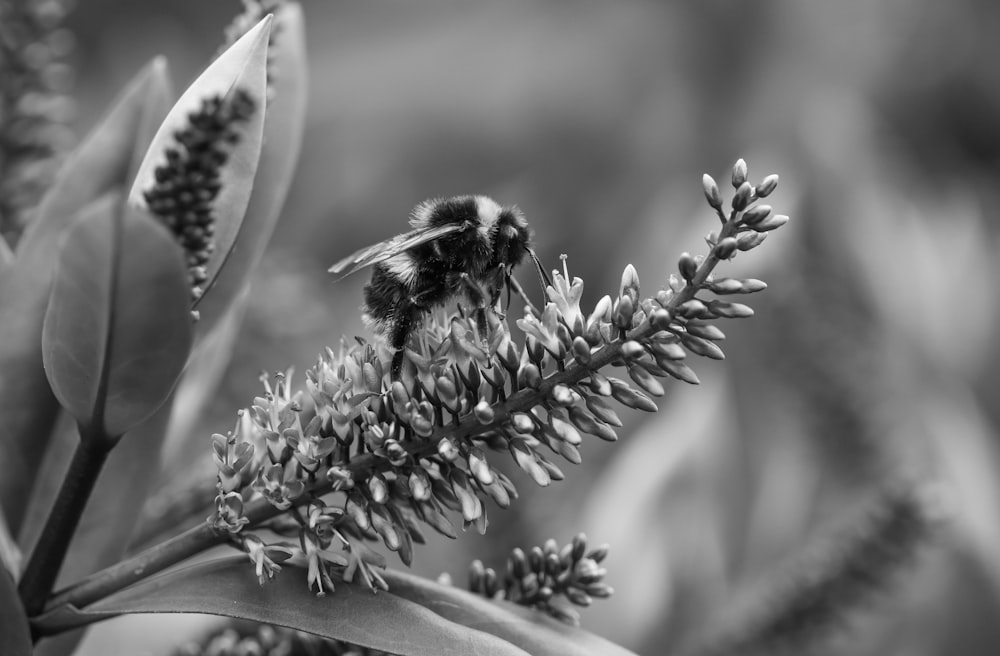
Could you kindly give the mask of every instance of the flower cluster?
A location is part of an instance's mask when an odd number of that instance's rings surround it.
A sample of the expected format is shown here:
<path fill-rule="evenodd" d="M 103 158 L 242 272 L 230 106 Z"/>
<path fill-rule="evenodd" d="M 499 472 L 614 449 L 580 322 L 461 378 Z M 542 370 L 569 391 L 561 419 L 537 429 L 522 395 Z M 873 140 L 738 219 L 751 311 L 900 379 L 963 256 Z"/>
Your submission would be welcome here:
<path fill-rule="evenodd" d="M 579 625 L 579 613 L 558 601 L 561 597 L 579 606 L 589 606 L 594 598 L 608 598 L 614 590 L 602 581 L 607 571 L 600 566 L 608 553 L 608 545 L 603 545 L 588 551 L 585 535 L 580 534 L 560 549 L 555 540 L 547 540 L 543 547 L 535 546 L 528 553 L 516 547 L 507 560 L 505 571 L 501 577 L 493 568 L 487 568 L 478 559 L 471 564 L 469 572 L 469 590 L 493 599 L 502 599 L 541 610 L 565 622 L 575 625 Z"/>
<path fill-rule="evenodd" d="M 260 625 L 251 632 L 245 627 L 227 628 L 205 639 L 201 642 L 187 645 L 174 652 L 174 656 L 379 656 L 384 656 L 384 652 L 328 639 L 278 626 Z"/>
<path fill-rule="evenodd" d="M 71 3 L 64 0 L 29 0 L 21 2 L 0 2 L 0 234 L 11 243 L 15 242 L 26 222 L 28 215 L 54 177 L 62 155 L 75 140 L 67 124 L 75 115 L 75 102 L 67 95 L 72 85 L 73 72 L 66 59 L 73 49 L 73 35 L 61 25 Z"/>
<path fill-rule="evenodd" d="M 200 108 L 189 115 L 186 126 L 174 134 L 176 145 L 165 150 L 166 162 L 155 169 L 155 184 L 143 193 L 149 210 L 173 233 L 185 252 L 192 291 L 192 299 L 197 300 L 205 290 L 201 287 L 207 280 L 206 266 L 215 248 L 215 212 L 213 203 L 221 188 L 220 175 L 229 156 L 228 151 L 241 137 L 234 125 L 249 120 L 256 108 L 256 103 L 250 95 L 238 88 L 224 97 L 216 96 L 204 100 Z"/>
<path fill-rule="evenodd" d="M 530 310 L 516 324 L 523 337 L 519 340 L 503 318 L 488 309 L 476 315 L 435 316 L 413 336 L 405 357 L 412 363 L 396 381 L 389 375 L 389 353 L 362 340 L 327 350 L 307 373 L 306 390 L 293 394 L 287 376 L 279 376 L 241 417 L 233 434 L 215 437 L 219 482 L 218 510 L 209 520 L 216 529 L 238 536 L 264 517 L 292 517 L 302 556 L 310 560 L 310 584 L 322 592 L 332 584 L 325 577 L 330 568 L 361 572 L 370 587 L 382 587 L 370 566 L 378 562 L 358 553 L 364 540 L 377 539 L 409 565 L 415 543 L 422 542 L 422 525 L 455 538 L 452 512 L 460 516 L 464 527 L 484 532 L 488 525 L 487 500 L 504 509 L 518 496 L 514 482 L 490 463 L 506 453 L 539 486 L 564 478 L 552 455 L 579 464 L 584 434 L 615 441 L 620 423 L 615 404 L 650 412 L 657 410 L 652 398 L 664 394 L 663 377 L 697 384 L 698 378 L 687 362 L 689 355 L 723 359 L 717 320 L 752 316 L 752 309 L 727 297 L 764 290 L 762 281 L 713 277 L 715 265 L 759 245 L 769 232 L 788 221 L 757 201 L 772 192 L 778 179 L 771 175 L 755 188 L 746 179 L 746 165 L 741 161 L 734 167 L 733 182 L 736 191 L 727 217 L 717 185 L 706 175 L 705 192 L 723 226 L 707 237 L 710 252 L 697 258 L 684 253 L 666 285 L 644 297 L 634 267 L 626 266 L 617 295 L 602 297 L 589 313 L 580 308 L 584 281 L 570 276 L 564 259 L 563 272 L 555 271 L 540 317 Z M 263 498 L 271 509 L 265 514 L 242 514 L 249 502 L 260 508 Z M 529 585 L 516 594 L 542 604 Z M 348 558 L 329 550 L 334 543 L 348 551 Z M 571 585 L 564 593 L 583 599 Z"/>

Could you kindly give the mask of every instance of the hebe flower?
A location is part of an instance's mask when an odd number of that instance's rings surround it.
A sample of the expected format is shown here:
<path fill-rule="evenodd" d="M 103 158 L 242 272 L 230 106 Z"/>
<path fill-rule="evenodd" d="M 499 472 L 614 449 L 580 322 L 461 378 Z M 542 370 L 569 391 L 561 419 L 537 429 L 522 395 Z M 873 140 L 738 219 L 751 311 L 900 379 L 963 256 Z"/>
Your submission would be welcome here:
<path fill-rule="evenodd" d="M 449 515 L 460 516 L 464 526 L 484 533 L 488 526 L 488 502 L 506 509 L 517 496 L 516 484 L 492 466 L 505 453 L 538 485 L 546 486 L 565 477 L 554 458 L 580 463 L 586 434 L 613 441 L 621 424 L 615 405 L 651 412 L 658 408 L 652 398 L 665 394 L 664 377 L 695 384 L 699 380 L 687 362 L 690 355 L 719 359 L 725 356 L 718 344 L 725 336 L 716 321 L 753 315 L 749 306 L 717 298 L 760 291 L 766 286 L 756 279 L 713 278 L 715 265 L 757 245 L 740 239 L 765 232 L 770 210 L 757 209 L 755 192 L 738 165 L 742 198 L 727 217 L 713 201 L 723 228 L 708 236 L 709 252 L 703 256 L 683 255 L 666 285 L 644 297 L 636 269 L 627 265 L 617 294 L 602 297 L 588 313 L 581 306 L 584 282 L 569 275 L 565 260 L 547 290 L 549 300 L 538 315 L 529 309 L 516 323 L 521 335 L 511 331 L 506 320 L 488 309 L 456 314 L 435 313 L 414 335 L 405 353 L 410 365 L 397 381 L 389 376 L 389 352 L 359 339 L 325 351 L 306 373 L 305 392 L 293 393 L 288 375 L 264 381 L 266 393 L 245 413 L 250 425 L 241 425 L 242 439 L 254 445 L 255 454 L 241 490 L 249 500 L 265 499 L 275 510 L 296 516 L 301 556 L 309 563 L 309 585 L 321 592 L 332 588 L 328 572 L 354 574 L 366 540 L 379 540 L 409 565 L 414 545 L 423 543 L 422 525 L 454 538 L 457 533 Z M 506 593 L 572 622 L 573 612 L 548 602 L 556 593 L 579 605 L 608 594 L 599 564 L 604 552 L 582 553 L 583 537 L 561 550 L 551 544 L 529 555 Z M 221 480 L 232 486 L 231 462 L 219 459 Z M 221 529 L 238 531 L 237 520 L 221 521 Z M 363 559 L 370 585 L 378 584 Z M 345 553 L 331 551 L 338 543 Z"/>
<path fill-rule="evenodd" d="M 75 102 L 68 94 L 72 86 L 73 71 L 66 61 L 74 46 L 72 33 L 61 26 L 71 3 L 66 0 L 0 2 L 0 236 L 13 244 L 27 223 L 30 213 L 52 181 L 65 153 L 75 140 L 67 125 L 75 115 Z"/>
<path fill-rule="evenodd" d="M 294 552 L 288 545 L 267 545 L 255 535 L 248 534 L 243 537 L 243 543 L 246 553 L 254 564 L 259 583 L 263 585 L 267 579 L 272 578 L 281 568 L 278 563 L 286 560 L 292 556 Z"/>

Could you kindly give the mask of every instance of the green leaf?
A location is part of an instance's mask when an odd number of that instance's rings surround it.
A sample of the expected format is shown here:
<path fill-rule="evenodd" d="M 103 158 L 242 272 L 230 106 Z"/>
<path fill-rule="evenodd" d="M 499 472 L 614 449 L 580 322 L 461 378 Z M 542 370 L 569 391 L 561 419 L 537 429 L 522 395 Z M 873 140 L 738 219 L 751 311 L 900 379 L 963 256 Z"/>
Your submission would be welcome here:
<path fill-rule="evenodd" d="M 146 207 L 144 193 L 155 185 L 156 170 L 166 162 L 167 150 L 176 147 L 175 133 L 189 124 L 191 114 L 199 112 L 205 99 L 228 96 L 238 88 L 248 94 L 257 106 L 249 120 L 230 127 L 240 135 L 238 142 L 227 151 L 228 159 L 221 169 L 220 190 L 213 202 L 216 217 L 215 228 L 215 250 L 205 267 L 207 272 L 206 290 L 210 289 L 236 243 L 250 199 L 261 151 L 265 113 L 267 56 L 271 17 L 264 19 L 223 53 L 187 88 L 165 118 L 140 166 L 129 195 L 129 203 L 139 207 Z"/>
<path fill-rule="evenodd" d="M 0 479 L 0 498 L 12 532 L 19 533 L 27 504 L 25 500 L 34 482 L 58 414 L 58 404 L 43 373 L 40 335 L 48 300 L 59 237 L 79 210 L 106 192 L 124 185 L 134 167 L 137 148 L 144 152 L 151 135 L 147 125 L 159 123 L 169 104 L 170 91 L 164 62 L 158 58 L 141 71 L 126 88 L 93 130 L 68 159 L 53 186 L 43 198 L 16 251 L 14 264 L 0 272 L 0 369 L 0 420 L 5 428 L 0 438 L 0 462 L 5 463 L 5 474 Z"/>
<path fill-rule="evenodd" d="M 497 636 L 536 656 L 559 656 L 568 654 L 622 656 L 635 656 L 632 652 L 599 636 L 566 624 L 535 610 L 507 602 L 492 601 L 459 588 L 443 585 L 408 573 L 395 570 L 387 570 L 382 573 L 393 594 L 429 609 L 452 622 Z"/>
<path fill-rule="evenodd" d="M 68 232 L 60 254 L 42 333 L 44 366 L 55 395 L 80 425 L 83 439 L 115 439 L 152 415 L 170 393 L 191 349 L 193 331 L 188 309 L 189 287 L 182 251 L 166 231 L 139 208 L 123 208 L 116 193 L 89 206 Z"/>
<path fill-rule="evenodd" d="M 0 567 L 0 654 L 7 656 L 32 656 L 32 643 L 28 618 L 22 606 L 12 577 L 9 572 Z"/>
<path fill-rule="evenodd" d="M 305 38 L 302 11 L 297 3 L 288 3 L 275 9 L 271 43 L 268 52 L 269 83 L 271 90 L 263 131 L 263 144 L 255 181 L 238 240 L 239 247 L 234 249 L 209 290 L 195 305 L 201 316 L 197 329 L 199 333 L 209 331 L 246 286 L 249 276 L 258 264 L 273 233 L 290 186 L 301 149 L 306 106 L 308 67 L 305 52 Z"/>
<path fill-rule="evenodd" d="M 191 612 L 219 615 L 274 624 L 405 656 L 491 656 L 526 656 L 526 652 L 494 636 L 453 623 L 426 608 L 390 593 L 374 593 L 358 584 L 338 583 L 335 591 L 320 598 L 307 589 L 304 569 L 287 567 L 276 577 L 262 586 L 258 583 L 251 564 L 243 556 L 209 561 L 154 577 L 87 607 L 83 612 L 65 606 L 35 620 L 36 627 L 46 632 L 90 623 L 125 613 Z"/>

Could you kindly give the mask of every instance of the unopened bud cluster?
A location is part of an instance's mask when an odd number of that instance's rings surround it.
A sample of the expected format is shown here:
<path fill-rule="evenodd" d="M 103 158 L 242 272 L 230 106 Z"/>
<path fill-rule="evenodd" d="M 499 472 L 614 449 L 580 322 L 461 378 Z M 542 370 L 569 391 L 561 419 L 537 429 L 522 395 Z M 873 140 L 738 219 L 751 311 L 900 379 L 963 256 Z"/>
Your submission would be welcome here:
<path fill-rule="evenodd" d="M 377 564 L 359 550 L 365 539 L 378 539 L 408 565 L 425 525 L 451 538 L 458 534 L 450 517 L 459 515 L 463 526 L 485 532 L 489 501 L 504 509 L 518 496 L 514 483 L 493 465 L 507 456 L 536 484 L 546 486 L 565 477 L 555 457 L 578 465 L 585 435 L 616 441 L 620 406 L 650 412 L 658 408 L 652 399 L 665 393 L 663 378 L 698 383 L 689 356 L 722 359 L 720 319 L 751 317 L 751 307 L 728 299 L 765 289 L 764 283 L 754 279 L 715 278 L 711 273 L 718 263 L 759 244 L 765 236 L 758 227 L 779 217 L 752 215 L 761 191 L 750 188 L 718 232 L 709 236 L 709 253 L 697 256 L 684 253 L 667 284 L 644 296 L 636 269 L 626 266 L 617 293 L 603 297 L 587 312 L 581 306 L 584 281 L 570 276 L 564 259 L 562 272 L 554 271 L 547 302 L 538 315 L 528 310 L 514 333 L 496 313 L 487 310 L 481 317 L 435 315 L 411 338 L 403 375 L 394 381 L 389 372 L 390 352 L 361 341 L 327 350 L 306 376 L 306 390 L 293 395 L 284 376 L 244 413 L 232 435 L 215 437 L 220 492 L 211 524 L 239 539 L 250 523 L 246 507 L 270 504 L 270 514 L 291 513 L 302 554 L 311 558 L 309 581 L 322 590 L 331 584 L 323 576 L 330 569 L 361 574 L 372 588 L 382 586 L 376 571 L 350 563 Z M 748 188 L 743 165 L 734 175 L 741 189 Z M 349 553 L 348 561 L 329 550 L 338 544 Z M 258 575 L 274 571 L 266 561 Z"/>
<path fill-rule="evenodd" d="M 541 610 L 567 623 L 579 625 L 579 613 L 561 600 L 583 607 L 589 606 L 595 598 L 608 598 L 614 590 L 602 581 L 607 572 L 601 565 L 608 553 L 607 544 L 588 551 L 585 534 L 578 534 L 571 542 L 560 548 L 555 540 L 547 540 L 543 547 L 536 546 L 527 552 L 515 547 L 507 560 L 505 571 L 501 573 L 486 567 L 478 559 L 472 563 L 469 570 L 469 590 L 493 599 L 502 599 Z"/>
<path fill-rule="evenodd" d="M 186 645 L 175 651 L 173 656 L 386 656 L 384 652 L 321 637 L 314 635 L 277 626 L 259 625 L 251 632 L 244 627 L 224 629 L 200 641 Z"/>
<path fill-rule="evenodd" d="M 75 103 L 68 94 L 73 84 L 73 71 L 66 61 L 74 46 L 73 35 L 62 26 L 70 2 L 63 0 L 24 0 L 17 2 L 0 2 L 0 234 L 13 245 L 26 223 L 30 210 L 35 206 L 52 181 L 62 157 L 75 140 L 68 125 L 75 115 Z"/>
<path fill-rule="evenodd" d="M 215 96 L 204 100 L 200 108 L 190 114 L 186 126 L 173 134 L 176 144 L 166 149 L 164 163 L 155 169 L 155 184 L 143 194 L 149 209 L 175 236 L 185 253 L 193 299 L 199 298 L 204 291 L 203 285 L 207 280 L 206 265 L 215 249 L 216 216 L 214 202 L 222 186 L 221 173 L 231 150 L 241 137 L 237 124 L 246 122 L 257 108 L 254 99 L 243 90 L 237 89 L 224 96 Z"/>

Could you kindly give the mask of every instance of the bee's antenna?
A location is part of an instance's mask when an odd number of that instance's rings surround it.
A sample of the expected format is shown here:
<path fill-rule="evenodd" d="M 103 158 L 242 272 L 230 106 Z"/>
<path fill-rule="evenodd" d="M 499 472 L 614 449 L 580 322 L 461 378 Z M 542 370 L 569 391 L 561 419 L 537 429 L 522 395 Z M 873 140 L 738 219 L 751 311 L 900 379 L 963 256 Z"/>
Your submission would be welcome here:
<path fill-rule="evenodd" d="M 540 282 L 544 296 L 547 286 L 552 286 L 553 284 L 551 279 L 545 270 L 538 257 L 534 251 L 529 246 L 524 248 L 534 262 L 537 271 L 539 275 Z"/>

